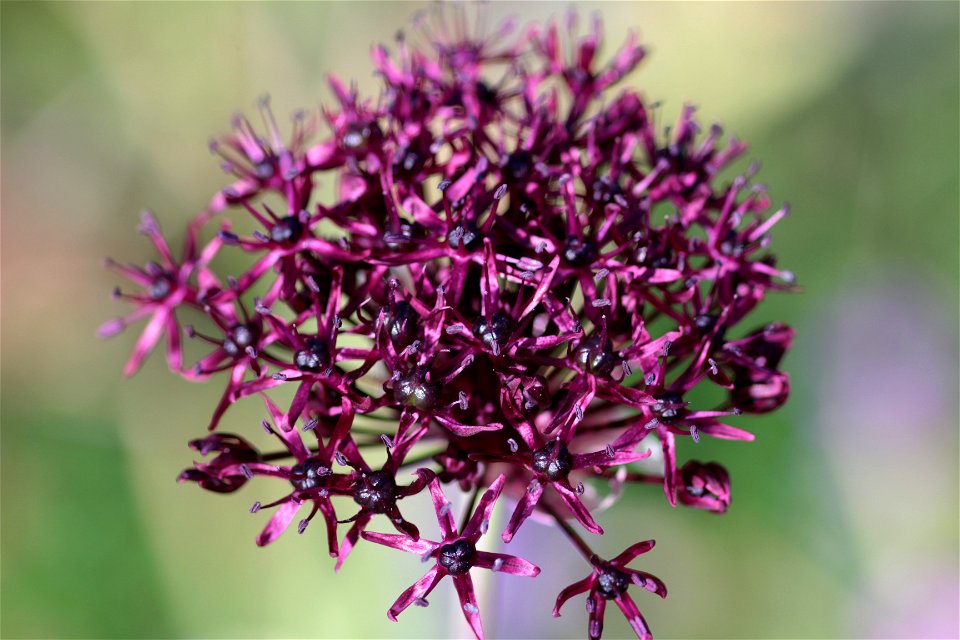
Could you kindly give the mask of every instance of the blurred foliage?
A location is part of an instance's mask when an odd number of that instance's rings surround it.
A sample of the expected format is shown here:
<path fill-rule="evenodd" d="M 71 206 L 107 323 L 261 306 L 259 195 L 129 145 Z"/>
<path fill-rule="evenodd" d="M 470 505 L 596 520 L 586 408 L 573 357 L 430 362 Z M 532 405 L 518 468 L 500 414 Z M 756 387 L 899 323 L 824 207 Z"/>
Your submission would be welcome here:
<path fill-rule="evenodd" d="M 367 52 L 372 41 L 388 41 L 419 5 L 411 3 L 75 3 L 3 2 L 0 9 L 3 244 L 2 479 L 2 637 L 423 637 L 465 633 L 457 620 L 439 614 L 450 595 L 438 593 L 429 610 L 409 611 L 398 626 L 385 621 L 386 606 L 423 570 L 388 551 L 361 546 L 341 575 L 334 575 L 319 536 L 285 536 L 268 550 L 252 545 L 263 520 L 245 513 L 255 495 L 213 496 L 171 481 L 192 458 L 185 441 L 201 434 L 218 389 L 174 380 L 155 358 L 135 380 L 121 380 L 119 370 L 136 333 L 102 344 L 91 339 L 96 324 L 119 310 L 106 296 L 115 281 L 99 267 L 103 255 L 143 262 L 148 243 L 134 233 L 136 210 L 152 205 L 172 236 L 223 181 L 206 150 L 206 137 L 224 130 L 230 114 L 269 89 L 280 111 L 315 106 L 327 95 L 322 80 L 328 70 L 374 88 Z M 891 503 L 885 521 L 862 522 L 843 500 L 854 480 L 819 420 L 818 381 L 831 360 L 816 354 L 825 332 L 822 316 L 862 282 L 881 282 L 891 272 L 926 289 L 935 312 L 950 320 L 943 348 L 956 350 L 958 287 L 958 19 L 957 3 L 589 4 L 580 8 L 605 15 L 611 53 L 628 26 L 637 26 L 653 52 L 634 81 L 650 98 L 664 99 L 663 122 L 668 123 L 685 99 L 696 99 L 703 117 L 750 141 L 774 199 L 790 200 L 794 214 L 776 228 L 773 248 L 804 286 L 804 294 L 773 296 L 752 321 L 786 320 L 799 330 L 796 351 L 786 360 L 796 388 L 791 403 L 774 415 L 737 421 L 759 434 L 754 444 L 707 441 L 681 444 L 680 457 L 724 461 L 734 479 L 734 506 L 725 517 L 668 507 L 658 487 L 638 487 L 600 519 L 609 532 L 597 548 L 611 554 L 639 538 L 656 537 L 659 546 L 641 562 L 668 583 L 667 601 L 637 598 L 658 637 L 840 637 L 899 633 L 862 613 L 889 550 L 862 532 L 908 520 L 915 504 Z M 947 478 L 946 499 L 927 535 L 903 551 L 902 566 L 933 552 L 956 583 L 956 367 L 949 379 L 931 379 L 954 400 L 927 440 L 894 468 L 877 469 L 879 489 L 908 482 L 915 472 Z M 539 635 L 582 636 L 582 612 L 552 620 L 547 608 L 561 585 L 547 571 L 582 577 L 576 565 L 546 567 L 537 587 L 544 607 L 522 611 L 525 618 L 543 617 Z M 565 11 L 565 6 L 547 4 L 491 5 L 493 14 L 517 13 L 523 21 Z M 248 432 L 262 410 L 252 400 L 229 413 L 224 429 Z M 866 430 L 857 457 L 883 456 L 883 438 Z M 625 637 L 628 628 L 614 611 L 608 617 L 608 637 Z M 885 615 L 908 615 L 898 603 L 880 600 Z M 956 630 L 956 609 L 946 609 L 942 628 Z M 890 375 L 923 377 L 928 372 L 893 370 Z"/>

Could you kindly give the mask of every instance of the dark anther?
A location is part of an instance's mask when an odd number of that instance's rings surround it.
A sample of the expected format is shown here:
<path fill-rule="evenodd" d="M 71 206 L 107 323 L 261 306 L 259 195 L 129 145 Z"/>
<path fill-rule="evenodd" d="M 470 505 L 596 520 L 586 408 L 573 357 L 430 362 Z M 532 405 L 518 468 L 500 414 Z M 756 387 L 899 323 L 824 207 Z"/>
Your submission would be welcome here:
<path fill-rule="evenodd" d="M 297 216 L 288 216 L 279 220 L 270 230 L 270 237 L 275 242 L 288 242 L 298 239 L 303 230 L 302 224 Z"/>
<path fill-rule="evenodd" d="M 574 353 L 575 362 L 584 370 L 599 376 L 605 376 L 611 373 L 616 363 L 616 359 L 613 353 L 613 347 L 611 341 L 607 339 L 603 345 L 599 335 L 594 334 L 582 341 Z"/>
<path fill-rule="evenodd" d="M 417 335 L 419 315 L 408 302 L 402 301 L 396 301 L 392 308 L 387 308 L 384 313 L 384 323 L 391 340 L 396 347 L 406 347 Z"/>
<path fill-rule="evenodd" d="M 480 317 L 476 322 L 474 328 L 474 335 L 478 338 L 492 350 L 495 355 L 499 355 L 500 351 L 512 332 L 512 323 L 510 318 L 505 314 L 501 312 L 495 312 L 489 322 L 486 318 Z"/>
<path fill-rule="evenodd" d="M 439 552 L 439 564 L 446 569 L 449 574 L 454 575 L 460 575 L 468 572 L 472 566 L 476 555 L 476 549 L 474 544 L 468 540 L 464 539 L 456 540 L 458 541 L 441 546 Z"/>
<path fill-rule="evenodd" d="M 226 353 L 232 357 L 237 357 L 244 352 L 246 348 L 253 345 L 255 341 L 255 334 L 247 325 L 239 324 L 232 326 L 223 342 L 223 348 Z"/>
<path fill-rule="evenodd" d="M 631 581 L 629 575 L 612 567 L 605 567 L 600 570 L 597 582 L 598 592 L 606 599 L 615 599 L 625 592 Z"/>
<path fill-rule="evenodd" d="M 373 513 L 382 514 L 387 512 L 395 505 L 397 486 L 393 477 L 388 471 L 377 471 L 360 478 L 354 490 L 353 498 L 355 502 L 363 508 Z"/>
<path fill-rule="evenodd" d="M 564 445 L 555 440 L 533 452 L 533 469 L 537 472 L 544 475 L 552 481 L 557 481 L 566 478 L 572 468 L 573 463 L 572 456 Z"/>
<path fill-rule="evenodd" d="M 325 342 L 315 337 L 305 339 L 305 348 L 296 352 L 294 359 L 294 363 L 299 370 L 311 372 L 315 373 L 320 371 L 327 362 L 329 358 L 329 352 Z"/>
<path fill-rule="evenodd" d="M 437 403 L 439 392 L 439 386 L 427 382 L 422 375 L 415 372 L 395 380 L 394 393 L 395 399 L 401 403 L 411 405 L 421 409 L 430 409 Z"/>
<path fill-rule="evenodd" d="M 292 467 L 290 473 L 290 481 L 294 488 L 299 491 L 306 491 L 314 488 L 318 486 L 321 478 L 330 474 L 331 472 L 330 468 L 323 465 L 321 461 L 315 458 L 311 458 Z"/>
<path fill-rule="evenodd" d="M 533 161 L 529 153 L 521 149 L 518 149 L 506 157 L 501 164 L 507 177 L 516 181 L 525 178 L 529 173 L 533 166 Z"/>
<path fill-rule="evenodd" d="M 591 264 L 596 259 L 596 250 L 593 244 L 588 241 L 575 237 L 571 237 L 566 240 L 563 252 L 563 256 L 567 263 L 573 266 L 583 266 Z"/>

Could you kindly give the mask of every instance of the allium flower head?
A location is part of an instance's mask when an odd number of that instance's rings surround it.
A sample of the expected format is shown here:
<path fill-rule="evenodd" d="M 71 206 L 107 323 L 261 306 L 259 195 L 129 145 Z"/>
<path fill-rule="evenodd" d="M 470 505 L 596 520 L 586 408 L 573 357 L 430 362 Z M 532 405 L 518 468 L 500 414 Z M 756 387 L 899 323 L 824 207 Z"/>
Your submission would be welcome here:
<path fill-rule="evenodd" d="M 576 593 L 588 592 L 591 638 L 600 638 L 605 602 L 614 600 L 641 638 L 650 633 L 626 588 L 632 584 L 666 596 L 662 581 L 625 565 L 654 544 L 640 542 L 610 561 L 601 560 L 584 538 L 603 535 L 601 511 L 628 487 L 662 483 L 668 501 L 722 514 L 730 505 L 730 474 L 719 464 L 693 461 L 701 436 L 750 441 L 754 434 L 729 423 L 735 416 L 773 411 L 789 396 L 789 378 L 781 365 L 794 331 L 779 322 L 757 329 L 746 318 L 770 290 L 792 290 L 794 278 L 769 252 L 772 228 L 789 210 L 775 209 L 752 168 L 730 179 L 732 164 L 747 148 L 714 125 L 703 132 L 689 104 L 667 128 L 639 92 L 617 86 L 646 55 L 633 34 L 607 62 L 598 58 L 602 35 L 598 19 L 579 37 L 576 17 L 520 30 L 510 21 L 489 32 L 479 29 L 471 6 L 441 7 L 416 18 L 411 34 L 372 51 L 382 90 L 369 98 L 331 75 L 334 102 L 317 114 L 295 113 L 289 127 L 281 126 L 266 98 L 258 103 L 263 129 L 239 115 L 231 132 L 209 145 L 229 177 L 191 224 L 181 256 L 174 256 L 150 213 L 141 224 L 160 257 L 143 268 L 108 263 L 140 289 L 117 295 L 135 306 L 130 315 L 103 325 L 104 337 L 149 317 L 124 372 L 132 374 L 165 333 L 169 368 L 196 383 L 222 377 L 220 402 L 196 425 L 214 431 L 189 443 L 201 457 L 178 477 L 213 492 L 260 491 L 249 511 L 266 521 L 255 543 L 267 546 L 297 523 L 298 534 L 315 535 L 309 524 L 320 513 L 334 569 L 340 569 L 361 540 L 417 553 L 430 567 L 389 609 L 390 619 L 425 598 L 445 576 L 454 583 L 464 615 L 478 638 L 483 634 L 472 573 L 476 569 L 534 577 L 540 570 L 525 559 L 476 548 L 482 535 L 495 526 L 494 545 L 531 533 L 530 519 L 548 520 L 563 530 L 592 573 L 561 593 L 557 606 Z M 238 424 L 230 408 L 262 397 L 265 429 L 279 447 L 260 451 L 242 436 L 217 431 L 223 423 L 240 433 L 259 426 Z M 443 539 L 427 541 L 406 499 L 428 488 Z M 180 321 L 190 316 L 184 332 L 205 350 L 196 363 L 184 363 Z M 447 494 L 457 487 L 472 505 L 458 529 Z M 241 272 L 215 273 L 210 265 L 220 253 L 245 260 Z M 693 390 L 716 387 L 724 400 L 705 406 Z M 500 495 L 508 504 L 502 529 L 491 516 Z M 659 469 L 635 465 L 658 449 L 663 455 Z M 249 236 L 236 233 L 238 217 L 254 224 Z"/>

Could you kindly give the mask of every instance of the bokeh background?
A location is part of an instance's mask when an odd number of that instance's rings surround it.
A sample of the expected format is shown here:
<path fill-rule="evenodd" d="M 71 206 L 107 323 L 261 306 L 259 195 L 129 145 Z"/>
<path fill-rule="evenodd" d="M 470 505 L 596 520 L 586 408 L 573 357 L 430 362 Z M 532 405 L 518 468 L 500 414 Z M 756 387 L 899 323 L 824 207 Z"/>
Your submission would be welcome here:
<path fill-rule="evenodd" d="M 269 91 L 280 114 L 326 101 L 325 74 L 330 71 L 375 89 L 368 53 L 372 42 L 388 42 L 421 5 L 410 3 L 4 3 L 0 7 L 2 58 L 2 637 L 21 637 L 464 637 L 467 632 L 444 584 L 428 609 L 410 609 L 397 625 L 386 621 L 385 609 L 424 569 L 407 555 L 366 544 L 335 577 L 318 527 L 260 550 L 252 543 L 264 520 L 246 513 L 256 487 L 223 498 L 173 481 L 193 457 L 184 444 L 201 433 L 220 388 L 175 380 L 155 357 L 134 380 L 121 379 L 121 367 L 138 331 L 102 343 L 93 337 L 99 323 L 124 309 L 108 295 L 116 279 L 101 268 L 103 256 L 142 263 L 153 254 L 135 230 L 139 208 L 152 207 L 173 237 L 224 181 L 206 146 L 238 109 L 250 112 L 258 95 Z M 758 434 L 756 443 L 687 442 L 680 456 L 723 460 L 734 478 L 734 503 L 726 517 L 669 507 L 656 487 L 639 487 L 599 519 L 609 533 L 596 546 L 604 554 L 651 536 L 659 545 L 638 564 L 664 578 L 671 590 L 667 601 L 637 593 L 640 605 L 659 638 L 955 638 L 958 633 L 958 54 L 958 3 L 584 4 L 578 9 L 604 15 L 610 54 L 629 28 L 637 28 L 652 53 L 631 81 L 651 99 L 663 99 L 663 120 L 668 123 L 687 99 L 700 106 L 700 117 L 748 140 L 774 198 L 790 201 L 794 214 L 776 227 L 774 247 L 805 289 L 801 295 L 773 295 L 753 321 L 783 320 L 797 327 L 797 345 L 785 363 L 796 387 L 790 403 L 776 414 L 743 422 Z M 525 529 L 512 545 L 545 568 L 537 581 L 505 578 L 484 586 L 485 623 L 492 637 L 583 637 L 583 601 L 569 603 L 561 620 L 548 615 L 558 588 L 586 573 L 550 527 Z M 566 4 L 492 4 L 491 12 L 527 20 L 564 15 Z M 229 412 L 223 428 L 247 433 L 261 418 L 252 401 Z M 608 638 L 625 637 L 628 629 L 615 609 L 608 614 Z"/>

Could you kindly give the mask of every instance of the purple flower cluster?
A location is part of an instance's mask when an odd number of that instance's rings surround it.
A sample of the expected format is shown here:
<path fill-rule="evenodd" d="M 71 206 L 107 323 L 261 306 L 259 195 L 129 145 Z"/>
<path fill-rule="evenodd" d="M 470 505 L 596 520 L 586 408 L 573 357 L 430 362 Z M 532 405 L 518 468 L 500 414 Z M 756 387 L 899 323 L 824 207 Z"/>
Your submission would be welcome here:
<path fill-rule="evenodd" d="M 415 22 L 423 47 L 398 36 L 394 52 L 377 46 L 372 55 L 384 89 L 374 101 L 330 77 L 337 104 L 315 118 L 299 112 L 285 137 L 265 99 L 260 105 L 263 131 L 238 115 L 231 133 L 210 144 L 233 179 L 189 225 L 182 254 L 175 256 L 148 212 L 140 226 L 160 255 L 143 268 L 108 263 L 137 286 L 135 293 L 115 292 L 135 309 L 100 328 L 104 337 L 149 317 L 124 372 L 131 375 L 165 335 L 169 368 L 190 380 L 225 379 L 225 389 L 208 425 L 212 433 L 189 444 L 203 457 L 178 478 L 214 492 L 234 492 L 254 479 L 277 498 L 249 509 L 269 515 L 256 544 L 267 545 L 294 525 L 301 535 L 319 513 L 338 570 L 361 539 L 418 554 L 430 569 L 388 609 L 391 620 L 450 575 L 467 620 L 479 639 L 483 634 L 471 573 L 476 568 L 534 578 L 540 569 L 521 558 L 476 549 L 501 492 L 515 505 L 499 536 L 508 543 L 532 516 L 555 522 L 591 567 L 591 575 L 561 591 L 554 616 L 569 597 L 588 591 L 589 637 L 600 638 L 606 600 L 614 600 L 641 638 L 651 634 L 627 590 L 631 584 L 665 597 L 667 589 L 657 577 L 624 566 L 654 544 L 641 541 L 608 562 L 594 553 L 577 529 L 600 535 L 599 508 L 628 484 L 662 482 L 668 501 L 720 513 L 730 505 L 730 476 L 720 464 L 677 460 L 703 436 L 751 441 L 752 434 L 724 422 L 727 415 L 770 412 L 786 401 L 790 381 L 779 365 L 794 333 L 781 323 L 742 333 L 741 323 L 770 290 L 792 289 L 792 278 L 766 249 L 772 226 L 787 213 L 786 206 L 772 213 L 764 188 L 746 175 L 721 180 L 720 174 L 746 147 L 734 139 L 722 145 L 719 126 L 702 135 L 690 106 L 663 132 L 654 111 L 636 91 L 613 88 L 645 55 L 633 35 L 607 64 L 597 62 L 600 25 L 576 37 L 574 19 L 513 34 L 509 23 L 487 37 L 472 33 L 466 9 L 434 13 Z M 234 402 L 259 394 L 268 416 L 261 427 L 278 441 L 279 451 L 262 452 L 243 437 L 214 431 Z M 443 539 L 429 542 L 405 516 L 404 499 L 426 489 L 433 499 Z M 471 504 L 459 529 L 440 483 L 459 486 Z M 687 397 L 694 388 L 713 385 L 726 398 L 717 406 L 698 406 Z M 196 365 L 184 366 L 182 333 L 208 346 Z M 221 255 L 248 265 L 240 272 L 222 277 L 210 264 Z M 398 533 L 374 533 L 369 526 L 388 522 Z M 192 313 L 203 327 L 181 326 L 182 316 Z M 281 386 L 293 401 L 276 405 Z"/>

